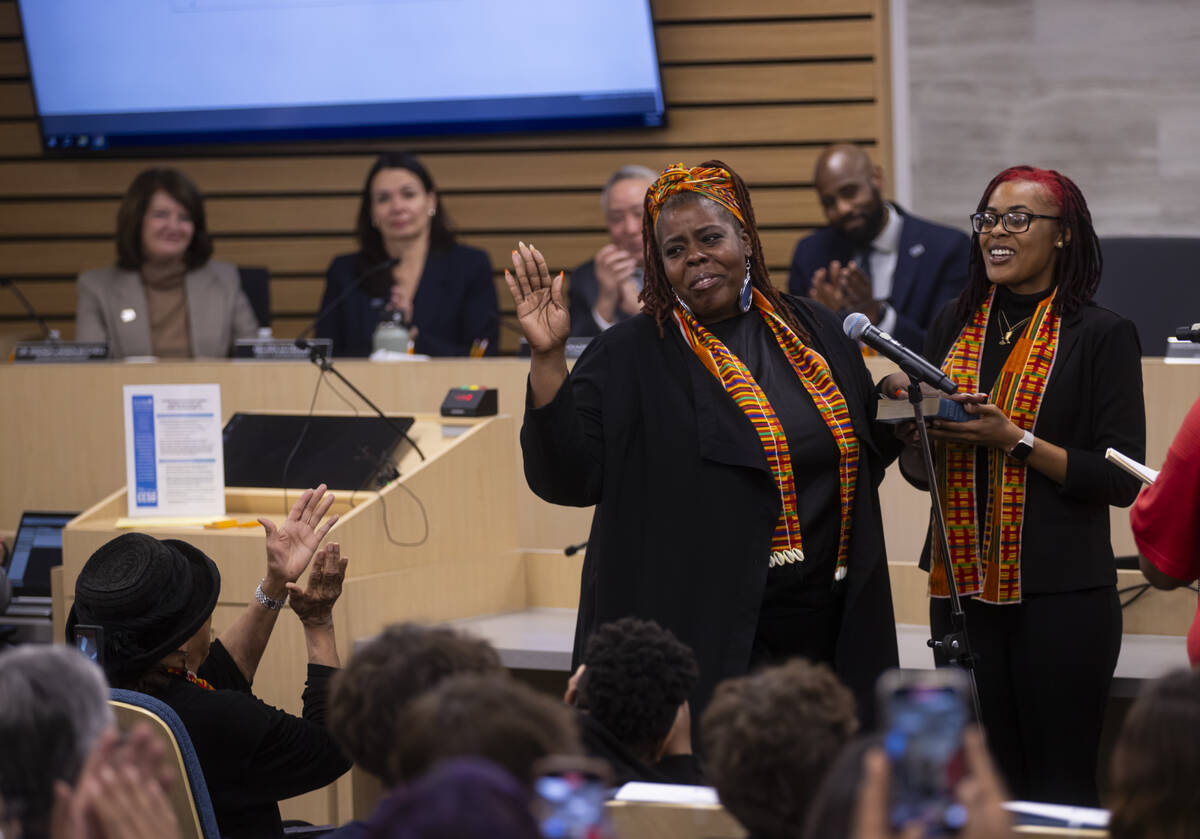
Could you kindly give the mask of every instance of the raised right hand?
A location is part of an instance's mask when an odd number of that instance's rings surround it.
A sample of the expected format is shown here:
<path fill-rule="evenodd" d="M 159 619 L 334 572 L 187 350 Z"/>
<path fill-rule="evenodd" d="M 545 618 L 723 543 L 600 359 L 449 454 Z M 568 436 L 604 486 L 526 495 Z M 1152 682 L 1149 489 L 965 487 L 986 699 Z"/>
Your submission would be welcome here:
<path fill-rule="evenodd" d="M 515 275 L 506 270 L 505 279 L 514 300 L 517 316 L 532 353 L 538 355 L 563 350 L 570 332 L 570 314 L 563 291 L 564 278 L 561 272 L 552 279 L 543 256 L 537 249 L 520 242 L 512 256 Z"/>

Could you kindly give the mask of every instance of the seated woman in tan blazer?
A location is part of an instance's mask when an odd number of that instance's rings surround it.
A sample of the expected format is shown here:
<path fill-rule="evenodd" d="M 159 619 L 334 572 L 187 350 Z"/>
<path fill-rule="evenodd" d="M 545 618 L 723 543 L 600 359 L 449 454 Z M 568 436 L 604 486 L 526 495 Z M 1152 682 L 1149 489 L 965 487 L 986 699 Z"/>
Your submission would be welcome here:
<path fill-rule="evenodd" d="M 117 265 L 86 271 L 79 276 L 75 340 L 108 342 L 110 358 L 135 356 L 182 357 L 228 357 L 236 339 L 255 337 L 258 322 L 241 286 L 235 265 L 210 260 L 213 248 L 206 230 L 203 202 L 198 189 L 183 173 L 171 168 L 151 168 L 136 176 L 119 207 L 117 222 Z"/>

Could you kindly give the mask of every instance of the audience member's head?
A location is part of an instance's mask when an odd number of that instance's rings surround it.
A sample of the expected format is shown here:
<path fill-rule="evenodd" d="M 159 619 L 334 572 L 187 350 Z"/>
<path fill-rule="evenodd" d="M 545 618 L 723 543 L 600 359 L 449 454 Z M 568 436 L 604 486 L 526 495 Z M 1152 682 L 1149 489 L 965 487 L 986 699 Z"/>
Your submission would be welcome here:
<path fill-rule="evenodd" d="M 1200 670 L 1174 672 L 1154 682 L 1137 699 L 1126 718 L 1112 754 L 1109 835 L 1115 839 L 1177 839 L 1200 836 L 1200 799 L 1196 787 L 1200 772 Z"/>
<path fill-rule="evenodd" d="M 347 666 L 335 676 L 331 687 L 328 725 L 331 733 L 343 749 L 360 767 L 382 779 L 388 787 L 397 783 L 388 770 L 388 761 L 396 736 L 397 718 L 408 702 L 434 687 L 449 676 L 460 673 L 503 673 L 503 668 L 495 649 L 486 641 L 443 626 L 424 626 L 413 622 L 388 626 L 379 636 L 354 654 Z"/>
<path fill-rule="evenodd" d="M 455 757 L 475 756 L 487 759 L 501 766 L 529 788 L 533 783 L 533 765 L 538 759 L 555 754 L 583 754 L 575 718 L 569 707 L 514 680 L 496 675 L 462 674 L 449 677 L 434 688 L 408 703 L 396 721 L 393 750 L 389 766 L 390 776 L 400 782 L 410 781 L 424 774 L 440 762 Z"/>
<path fill-rule="evenodd" d="M 644 254 L 642 239 L 642 226 L 644 202 L 647 190 L 657 176 L 651 169 L 638 165 L 626 165 L 615 171 L 610 177 L 602 193 L 602 203 L 607 228 L 612 242 L 635 259 L 639 265 L 643 264 Z"/>
<path fill-rule="evenodd" d="M 207 232 L 204 206 L 200 191 L 186 175 L 173 168 L 160 167 L 146 170 L 137 175 L 129 187 L 118 210 L 116 243 L 118 267 L 135 271 L 140 270 L 144 264 L 180 262 L 189 270 L 204 265 L 212 255 L 213 246 Z"/>
<path fill-rule="evenodd" d="M 57 781 L 73 786 L 95 741 L 115 723 L 108 701 L 109 690 L 101 670 L 75 650 L 64 646 L 29 645 L 0 652 L 0 799 L 3 803 L 0 823 L 20 824 L 27 835 L 47 832 Z"/>
<path fill-rule="evenodd" d="M 531 811 L 529 792 L 507 772 L 491 762 L 478 758 L 458 758 L 444 762 L 422 778 L 400 788 L 384 799 L 368 822 L 367 833 L 369 839 L 539 839 L 540 833 Z"/>
<path fill-rule="evenodd" d="M 180 540 L 158 540 L 142 533 L 127 533 L 105 543 L 87 560 L 76 579 L 74 604 L 69 612 L 66 629 L 69 638 L 76 625 L 99 625 L 103 630 L 103 667 L 112 686 L 154 693 L 169 684 L 168 666 L 195 672 L 208 656 L 211 640 L 212 615 L 220 592 L 220 575 L 214 562 L 197 548 Z"/>
<path fill-rule="evenodd" d="M 858 728 L 853 696 L 826 665 L 797 660 L 719 684 L 701 722 L 701 737 L 707 760 L 707 774 L 726 808 L 757 837 L 799 837 L 812 796 L 840 750 Z"/>
<path fill-rule="evenodd" d="M 686 700 L 698 677 L 698 670 L 694 654 L 669 631 L 652 621 L 625 618 L 596 628 L 588 642 L 584 655 L 585 669 L 579 682 L 577 703 L 639 758 L 649 764 L 657 761 L 680 707 Z"/>
<path fill-rule="evenodd" d="M 864 246 L 876 238 L 882 230 L 886 219 L 885 207 L 882 197 L 883 175 L 881 167 L 873 163 L 862 148 L 849 144 L 837 144 L 824 149 L 815 163 L 814 183 L 822 209 L 831 227 L 858 245 Z"/>
<path fill-rule="evenodd" d="M 855 813 L 864 772 L 864 758 L 869 751 L 881 746 L 882 738 L 877 735 L 866 735 L 857 737 L 846 744 L 834 761 L 810 802 L 803 835 L 807 839 L 852 839 Z"/>

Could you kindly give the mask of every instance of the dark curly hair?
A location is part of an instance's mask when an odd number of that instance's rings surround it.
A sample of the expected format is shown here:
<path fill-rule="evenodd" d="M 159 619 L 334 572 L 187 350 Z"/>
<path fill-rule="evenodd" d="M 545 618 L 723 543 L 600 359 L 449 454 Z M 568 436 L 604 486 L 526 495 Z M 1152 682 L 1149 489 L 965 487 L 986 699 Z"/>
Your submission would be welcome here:
<path fill-rule="evenodd" d="M 328 725 L 331 734 L 342 748 L 359 766 L 382 779 L 391 787 L 396 782 L 389 772 L 389 758 L 395 738 L 396 721 L 406 704 L 456 673 L 503 673 L 504 669 L 494 648 L 486 641 L 443 626 L 426 626 L 415 623 L 401 623 L 387 627 L 379 636 L 353 655 L 347 666 L 336 674 L 331 684 Z"/>
<path fill-rule="evenodd" d="M 144 220 L 151 198 L 161 190 L 185 208 L 193 225 L 193 235 L 184 256 L 186 266 L 190 271 L 207 263 L 213 252 L 213 245 L 207 231 L 205 211 L 202 196 L 195 183 L 179 170 L 167 167 L 146 169 L 137 175 L 127 190 L 118 209 L 116 239 L 117 263 L 119 267 L 135 271 L 140 270 L 144 261 L 142 230 Z"/>
<path fill-rule="evenodd" d="M 1175 671 L 1154 682 L 1137 699 L 1126 718 L 1114 748 L 1111 765 L 1111 788 L 1107 804 L 1111 812 L 1109 835 L 1114 839 L 1178 839 L 1200 836 L 1200 797 L 1196 793 L 1196 779 L 1200 777 L 1200 671 Z"/>
<path fill-rule="evenodd" d="M 720 683 L 701 721 L 701 739 L 707 759 L 706 771 L 723 804 L 755 837 L 795 837 L 803 827 L 809 803 L 836 756 L 858 728 L 853 695 L 826 665 L 795 658 L 784 664 Z"/>
<path fill-rule="evenodd" d="M 975 211 L 984 212 L 993 192 L 1000 184 L 1011 181 L 1028 181 L 1041 185 L 1057 205 L 1065 243 L 1055 256 L 1054 279 L 1058 289 L 1053 306 L 1057 314 L 1073 312 L 1092 299 L 1100 283 L 1103 262 L 1100 245 L 1085 198 L 1075 183 L 1057 171 L 1021 165 L 1008 168 L 998 174 L 988 183 Z M 988 280 L 983 255 L 979 246 L 979 234 L 973 232 L 969 257 L 968 282 L 957 301 L 956 316 L 964 325 L 988 297 L 993 284 Z"/>
<path fill-rule="evenodd" d="M 751 241 L 750 269 L 752 286 L 764 295 L 800 340 L 807 344 L 812 340 L 789 304 L 785 303 L 779 290 L 772 282 L 765 264 L 763 250 L 748 190 L 744 181 L 734 170 L 722 161 L 713 159 L 702 162 L 700 167 L 724 169 L 730 174 L 737 204 L 745 221 L 744 225 L 730 212 L 715 202 L 710 202 L 721 210 L 737 231 L 746 231 Z M 643 217 L 644 277 L 640 298 L 644 311 L 658 323 L 660 337 L 676 303 L 675 293 L 667 277 L 651 211 L 653 187 L 646 194 Z M 682 191 L 670 197 L 661 208 L 658 218 L 675 206 L 690 201 L 709 200 L 702 195 L 691 191 Z"/>
<path fill-rule="evenodd" d="M 480 757 L 496 763 L 530 789 L 534 780 L 533 766 L 539 759 L 553 755 L 582 756 L 583 750 L 574 712 L 563 703 L 501 674 L 461 674 L 452 676 L 408 704 L 400 714 L 393 734 L 390 773 L 397 783 L 408 782 L 423 775 L 440 762 L 457 757 Z"/>
<path fill-rule="evenodd" d="M 687 698 L 698 678 L 698 667 L 692 650 L 655 622 L 628 617 L 597 627 L 587 644 L 583 659 L 586 668 L 579 682 L 579 704 L 621 742 L 647 763 L 653 763 L 672 726 L 679 707 Z"/>

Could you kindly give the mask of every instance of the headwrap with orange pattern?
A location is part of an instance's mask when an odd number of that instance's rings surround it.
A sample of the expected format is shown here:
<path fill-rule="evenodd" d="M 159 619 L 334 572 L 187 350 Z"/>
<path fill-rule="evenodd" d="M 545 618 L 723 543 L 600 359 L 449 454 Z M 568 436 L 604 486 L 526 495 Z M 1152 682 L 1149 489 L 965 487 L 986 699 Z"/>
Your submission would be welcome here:
<path fill-rule="evenodd" d="M 662 206 L 672 195 L 685 190 L 699 193 L 716 202 L 733 214 L 741 224 L 745 224 L 742 212 L 737 202 L 731 174 L 723 168 L 711 167 L 687 167 L 682 163 L 676 163 L 666 168 L 651 186 L 646 196 L 646 209 L 652 221 L 656 222 Z"/>

